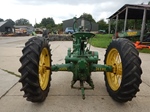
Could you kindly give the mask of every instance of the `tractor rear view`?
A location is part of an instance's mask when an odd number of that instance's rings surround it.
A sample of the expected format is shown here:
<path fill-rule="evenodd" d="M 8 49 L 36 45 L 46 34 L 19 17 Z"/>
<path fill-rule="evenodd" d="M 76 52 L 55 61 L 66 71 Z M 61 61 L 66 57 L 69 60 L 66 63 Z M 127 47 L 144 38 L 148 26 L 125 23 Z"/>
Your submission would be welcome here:
<path fill-rule="evenodd" d="M 24 91 L 24 96 L 28 101 L 35 102 L 43 102 L 46 98 L 49 92 L 52 72 L 61 71 L 65 71 L 72 72 L 73 76 L 71 83 L 71 89 L 80 89 L 82 97 L 84 100 L 86 96 L 85 91 L 87 89 L 94 89 L 93 79 L 91 78 L 92 72 L 104 72 L 104 78 L 107 90 L 110 96 L 116 101 L 120 102 L 124 102 L 131 101 L 136 94 L 139 90 L 139 86 L 141 83 L 141 76 L 142 72 L 141 65 L 141 60 L 138 52 L 130 41 L 126 39 L 120 38 L 113 40 L 112 41 L 106 50 L 105 58 L 104 60 L 104 64 L 98 64 L 99 56 L 97 51 L 91 51 L 89 43 L 90 38 L 94 38 L 95 34 L 90 33 L 92 26 L 91 22 L 87 20 L 85 22 L 84 18 L 78 18 L 80 19 L 75 18 L 74 21 L 73 28 L 75 33 L 72 34 L 73 42 L 73 49 L 68 48 L 68 52 L 65 58 L 65 64 L 56 64 L 52 65 L 52 56 L 50 46 L 48 39 L 41 37 L 34 37 L 28 40 L 25 44 L 25 46 L 22 51 L 23 54 L 21 58 L 20 57 L 21 66 L 18 71 L 21 73 L 21 77 L 19 81 L 22 85 L 21 91 Z M 79 81 L 79 86 L 75 88 L 74 84 Z M 84 86 L 86 82 L 89 86 L 88 88 Z"/>

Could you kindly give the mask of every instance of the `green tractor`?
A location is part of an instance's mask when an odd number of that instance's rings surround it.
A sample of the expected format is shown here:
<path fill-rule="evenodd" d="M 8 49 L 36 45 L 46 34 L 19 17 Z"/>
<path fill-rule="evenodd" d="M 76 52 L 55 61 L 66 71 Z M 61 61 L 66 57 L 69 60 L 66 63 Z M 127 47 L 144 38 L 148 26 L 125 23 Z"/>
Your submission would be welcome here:
<path fill-rule="evenodd" d="M 46 98 L 48 94 L 50 89 L 52 72 L 65 71 L 72 72 L 73 76 L 71 83 L 71 88 L 76 89 L 81 89 L 82 98 L 85 99 L 85 89 L 94 89 L 94 85 L 91 78 L 92 72 L 104 72 L 104 78 L 107 90 L 109 94 L 115 101 L 120 102 L 124 102 L 131 101 L 136 94 L 139 90 L 139 86 L 141 83 L 141 76 L 142 72 L 141 65 L 141 60 L 138 52 L 135 48 L 133 44 L 128 40 L 123 38 L 119 38 L 112 41 L 106 50 L 105 58 L 104 60 L 104 64 L 98 64 L 99 58 L 98 52 L 94 51 L 90 51 L 90 46 L 88 43 L 91 38 L 94 38 L 95 34 L 91 33 L 92 25 L 90 21 L 84 20 L 84 18 L 78 18 L 80 19 L 74 18 L 73 28 L 75 32 L 72 34 L 73 42 L 73 49 L 68 48 L 68 52 L 65 58 L 65 64 L 52 64 L 52 56 L 50 47 L 50 43 L 47 38 L 41 37 L 34 37 L 28 40 L 25 44 L 25 46 L 22 51 L 23 54 L 21 58 L 20 57 L 21 66 L 18 71 L 21 73 L 21 77 L 19 81 L 22 85 L 21 91 L 25 91 L 23 97 L 25 97 L 27 101 L 36 102 L 43 102 Z M 81 84 L 77 87 L 73 86 L 77 82 Z M 89 86 L 88 88 L 84 86 L 86 82 Z"/>
<path fill-rule="evenodd" d="M 125 31 L 119 32 L 116 33 L 116 38 L 125 38 L 131 40 L 133 42 L 139 41 L 141 33 L 141 31 L 139 30 L 126 30 L 128 31 L 123 32 Z M 146 30 L 145 29 L 142 42 L 150 42 L 150 32 L 149 32 Z"/>

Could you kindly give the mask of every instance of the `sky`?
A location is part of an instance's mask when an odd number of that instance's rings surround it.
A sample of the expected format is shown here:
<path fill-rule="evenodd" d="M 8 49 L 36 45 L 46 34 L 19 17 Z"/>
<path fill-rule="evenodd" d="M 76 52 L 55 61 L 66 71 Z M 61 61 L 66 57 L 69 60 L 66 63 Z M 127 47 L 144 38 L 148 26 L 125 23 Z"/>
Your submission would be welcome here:
<path fill-rule="evenodd" d="M 77 17 L 81 16 L 83 13 L 87 13 L 92 15 L 93 18 L 97 21 L 103 19 L 107 21 L 107 18 L 110 16 L 123 6 L 123 5 L 128 4 L 140 4 L 142 3 L 147 4 L 150 0 L 2 0 L 0 3 L 0 18 L 5 19 L 3 20 L 9 19 L 13 19 L 11 20 L 15 21 L 21 18 L 27 19 L 33 25 L 36 23 L 40 23 L 43 18 L 47 18 L 49 17 L 53 18 L 56 24 L 62 23 L 63 19 L 64 20 L 70 19 L 76 16 Z"/>

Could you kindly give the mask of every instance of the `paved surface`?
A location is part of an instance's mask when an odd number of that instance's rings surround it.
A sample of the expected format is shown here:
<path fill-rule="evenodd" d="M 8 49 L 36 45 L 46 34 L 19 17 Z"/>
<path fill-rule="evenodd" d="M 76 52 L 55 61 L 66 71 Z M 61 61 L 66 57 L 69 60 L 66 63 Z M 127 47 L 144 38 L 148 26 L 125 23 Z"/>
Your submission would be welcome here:
<path fill-rule="evenodd" d="M 103 73 L 93 73 L 92 76 L 95 86 L 95 90 L 85 90 L 86 99 L 82 101 L 81 91 L 75 90 L 70 88 L 70 85 L 72 77 L 72 73 L 66 72 L 53 72 L 51 84 L 51 89 L 47 98 L 44 102 L 39 104 L 26 101 L 22 96 L 24 92 L 20 92 L 21 84 L 17 82 L 19 78 L 12 74 L 19 74 L 18 69 L 20 66 L 19 59 L 21 55 L 21 51 L 25 42 L 31 37 L 4 37 L 0 37 L 0 107 L 0 112 L 150 112 L 150 68 L 149 70 L 150 64 L 150 54 L 145 54 L 141 53 L 140 56 L 142 60 L 142 67 L 143 71 L 142 78 L 143 82 L 140 86 L 140 92 L 137 93 L 137 97 L 130 102 L 123 104 L 118 103 L 112 100 L 108 94 L 106 90 Z M 53 64 L 60 63 L 64 63 L 64 59 L 67 53 L 67 49 L 72 46 L 72 42 L 66 42 L 51 42 Z M 103 63 L 104 54 L 106 49 L 102 49 L 91 47 L 91 50 L 98 51 L 101 59 L 99 63 Z M 3 69 L 13 73 L 11 74 L 3 71 Z"/>

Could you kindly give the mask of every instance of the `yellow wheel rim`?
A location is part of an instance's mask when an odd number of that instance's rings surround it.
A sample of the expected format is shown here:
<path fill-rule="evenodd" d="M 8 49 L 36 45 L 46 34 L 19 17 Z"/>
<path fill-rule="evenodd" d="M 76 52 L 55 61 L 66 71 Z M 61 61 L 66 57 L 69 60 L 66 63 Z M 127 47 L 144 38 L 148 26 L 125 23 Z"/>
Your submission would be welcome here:
<path fill-rule="evenodd" d="M 39 78 L 40 86 L 42 90 L 45 90 L 48 85 L 49 81 L 50 70 L 47 70 L 46 67 L 50 67 L 50 56 L 47 48 L 44 48 L 41 53 L 40 55 L 39 66 Z"/>
<path fill-rule="evenodd" d="M 106 74 L 109 86 L 111 87 L 111 89 L 115 91 L 119 89 L 122 79 L 122 64 L 120 56 L 120 54 L 119 54 L 117 49 L 114 48 L 110 50 L 108 54 L 108 56 L 106 60 L 106 64 L 109 65 L 111 65 L 113 68 L 113 72 L 106 72 Z"/>

